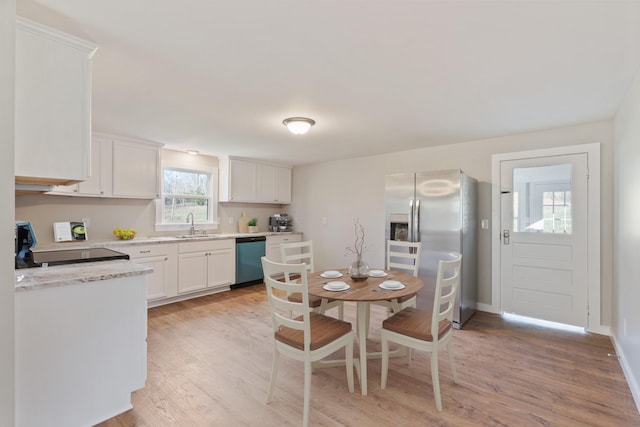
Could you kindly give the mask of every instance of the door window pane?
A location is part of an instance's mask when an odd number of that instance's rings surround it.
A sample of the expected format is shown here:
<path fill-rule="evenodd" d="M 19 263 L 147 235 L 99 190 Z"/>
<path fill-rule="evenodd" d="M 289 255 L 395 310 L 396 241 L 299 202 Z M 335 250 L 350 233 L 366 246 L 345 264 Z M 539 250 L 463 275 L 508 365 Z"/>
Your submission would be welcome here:
<path fill-rule="evenodd" d="M 561 164 L 550 166 L 519 168 L 513 168 L 513 198 L 514 232 L 543 233 L 559 233 L 570 234 L 572 221 L 571 210 L 571 184 L 572 164 Z"/>

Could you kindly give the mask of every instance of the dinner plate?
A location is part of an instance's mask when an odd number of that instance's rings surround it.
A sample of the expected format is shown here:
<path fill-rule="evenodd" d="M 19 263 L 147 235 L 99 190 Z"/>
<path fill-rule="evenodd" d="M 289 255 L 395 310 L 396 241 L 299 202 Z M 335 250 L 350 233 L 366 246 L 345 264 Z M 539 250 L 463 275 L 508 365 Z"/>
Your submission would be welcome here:
<path fill-rule="evenodd" d="M 336 278 L 341 277 L 344 275 L 338 271 L 328 270 L 330 271 L 326 271 L 320 274 L 321 277 L 326 278 Z"/>
<path fill-rule="evenodd" d="M 369 275 L 371 277 L 386 277 L 387 275 L 387 273 L 383 270 L 370 270 Z"/>
<path fill-rule="evenodd" d="M 391 280 L 387 280 L 389 281 L 385 281 L 379 285 L 380 288 L 388 290 L 399 290 L 405 288 L 405 285 L 400 282 Z"/>
<path fill-rule="evenodd" d="M 333 281 L 324 285 L 323 288 L 324 289 L 328 291 L 342 291 L 350 288 L 350 286 L 344 282 L 338 281 Z"/>

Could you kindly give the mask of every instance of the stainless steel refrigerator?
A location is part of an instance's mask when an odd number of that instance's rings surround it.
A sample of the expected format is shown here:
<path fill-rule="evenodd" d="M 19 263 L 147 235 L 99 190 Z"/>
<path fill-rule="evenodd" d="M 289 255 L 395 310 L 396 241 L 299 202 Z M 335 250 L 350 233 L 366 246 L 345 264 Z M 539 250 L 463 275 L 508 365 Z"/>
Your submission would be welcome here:
<path fill-rule="evenodd" d="M 476 246 L 477 206 L 477 181 L 458 170 L 447 170 L 415 173 L 387 175 L 385 180 L 386 196 L 385 238 L 393 240 L 414 241 L 422 242 L 419 276 L 425 285 L 418 295 L 416 307 L 432 311 L 438 260 L 443 259 L 452 259 L 457 252 L 462 254 L 462 271 L 459 291 L 453 319 L 453 327 L 460 328 L 474 313 L 477 300 Z"/>

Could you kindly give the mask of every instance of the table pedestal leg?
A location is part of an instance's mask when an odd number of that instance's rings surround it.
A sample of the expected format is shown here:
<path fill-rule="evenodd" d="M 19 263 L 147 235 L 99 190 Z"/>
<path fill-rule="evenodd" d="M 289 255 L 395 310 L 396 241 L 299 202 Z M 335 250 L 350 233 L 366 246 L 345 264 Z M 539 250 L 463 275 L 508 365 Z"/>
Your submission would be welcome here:
<path fill-rule="evenodd" d="M 367 396 L 367 348 L 366 350 L 367 332 L 366 317 L 369 310 L 369 302 L 365 302 L 357 301 L 357 332 L 359 344 L 360 373 L 361 387 L 361 392 L 363 396 Z"/>

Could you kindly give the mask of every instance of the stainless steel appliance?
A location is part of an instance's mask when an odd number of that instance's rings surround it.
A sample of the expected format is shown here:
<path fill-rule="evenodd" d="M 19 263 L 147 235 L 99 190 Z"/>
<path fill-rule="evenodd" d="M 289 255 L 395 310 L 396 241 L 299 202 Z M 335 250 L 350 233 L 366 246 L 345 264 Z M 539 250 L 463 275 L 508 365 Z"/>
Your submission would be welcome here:
<path fill-rule="evenodd" d="M 386 214 L 385 239 L 422 242 L 419 276 L 426 285 L 418 294 L 417 307 L 427 310 L 432 310 L 438 261 L 442 259 L 452 259 L 454 253 L 461 253 L 463 258 L 461 280 L 453 322 L 454 327 L 459 328 L 474 314 L 477 300 L 476 246 L 477 202 L 477 181 L 458 170 L 448 170 L 405 174 L 387 175 L 385 180 L 386 190 Z"/>
<path fill-rule="evenodd" d="M 256 236 L 254 237 L 248 237 L 236 238 L 236 279 L 235 284 L 230 287 L 235 288 L 263 282 L 263 271 L 261 261 L 261 257 L 265 256 L 266 250 L 266 236 Z"/>
<path fill-rule="evenodd" d="M 286 214 L 275 214 L 269 218 L 269 230 L 275 232 L 293 232 L 293 219 Z"/>

